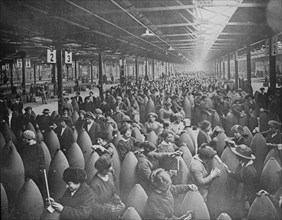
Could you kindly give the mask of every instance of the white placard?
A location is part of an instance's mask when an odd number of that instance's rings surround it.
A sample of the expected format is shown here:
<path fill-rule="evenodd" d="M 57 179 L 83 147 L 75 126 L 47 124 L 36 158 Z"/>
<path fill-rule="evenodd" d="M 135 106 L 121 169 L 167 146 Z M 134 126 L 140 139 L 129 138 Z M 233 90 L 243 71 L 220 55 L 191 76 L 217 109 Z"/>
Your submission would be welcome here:
<path fill-rule="evenodd" d="M 69 52 L 65 51 L 65 64 L 72 64 L 72 52 Z"/>
<path fill-rule="evenodd" d="M 47 63 L 56 63 L 56 50 L 48 49 L 47 50 Z"/>
<path fill-rule="evenodd" d="M 17 68 L 22 68 L 22 59 L 17 59 Z"/>
<path fill-rule="evenodd" d="M 26 68 L 30 68 L 31 67 L 31 63 L 30 59 L 26 59 Z"/>

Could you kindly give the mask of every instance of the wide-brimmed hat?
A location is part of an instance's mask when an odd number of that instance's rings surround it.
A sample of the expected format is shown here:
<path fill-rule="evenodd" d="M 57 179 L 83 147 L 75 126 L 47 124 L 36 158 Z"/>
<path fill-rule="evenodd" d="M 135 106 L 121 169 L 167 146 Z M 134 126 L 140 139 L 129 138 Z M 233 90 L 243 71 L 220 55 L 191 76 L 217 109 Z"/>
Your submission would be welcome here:
<path fill-rule="evenodd" d="M 48 109 L 44 109 L 42 113 L 45 114 L 49 114 L 50 112 L 50 110 Z"/>
<path fill-rule="evenodd" d="M 253 155 L 251 148 L 250 148 L 247 146 L 243 144 L 242 144 L 240 145 L 239 145 L 235 147 L 231 147 L 231 150 L 238 156 L 243 158 L 253 160 L 257 158 Z"/>
<path fill-rule="evenodd" d="M 274 120 L 270 120 L 268 123 L 268 125 L 274 127 L 276 129 L 280 129 L 281 127 L 281 123 L 278 122 Z"/>

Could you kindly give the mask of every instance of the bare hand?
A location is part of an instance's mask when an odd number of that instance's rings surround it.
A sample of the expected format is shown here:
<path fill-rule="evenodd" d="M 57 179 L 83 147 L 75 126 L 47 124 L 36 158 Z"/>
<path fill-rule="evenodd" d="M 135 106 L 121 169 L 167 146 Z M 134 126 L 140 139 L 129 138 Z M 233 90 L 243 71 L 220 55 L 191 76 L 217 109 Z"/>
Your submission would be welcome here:
<path fill-rule="evenodd" d="M 265 195 L 269 195 L 269 193 L 268 192 L 264 190 L 260 190 L 257 194 L 259 196 Z"/>
<path fill-rule="evenodd" d="M 198 189 L 198 187 L 194 184 L 189 184 L 190 189 L 193 191 L 197 191 Z"/>
<path fill-rule="evenodd" d="M 52 202 L 52 206 L 56 211 L 61 212 L 62 212 L 63 208 L 64 208 L 61 204 L 56 202 Z"/>
<path fill-rule="evenodd" d="M 213 178 L 220 176 L 221 171 L 217 168 L 213 168 L 215 169 L 212 169 L 210 174 L 212 177 Z"/>

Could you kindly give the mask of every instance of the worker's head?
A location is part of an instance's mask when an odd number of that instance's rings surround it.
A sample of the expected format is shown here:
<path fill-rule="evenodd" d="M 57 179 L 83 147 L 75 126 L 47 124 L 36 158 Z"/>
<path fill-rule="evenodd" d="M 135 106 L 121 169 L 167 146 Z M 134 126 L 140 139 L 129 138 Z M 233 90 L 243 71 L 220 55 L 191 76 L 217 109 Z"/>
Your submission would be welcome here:
<path fill-rule="evenodd" d="M 85 182 L 87 178 L 87 175 L 85 170 L 75 167 L 70 167 L 66 169 L 65 170 L 63 174 L 63 179 L 66 184 L 67 184 L 66 187 L 72 192 L 77 190 L 81 184 Z"/>
<path fill-rule="evenodd" d="M 100 175 L 104 176 L 108 174 L 108 173 L 112 171 L 112 159 L 110 155 L 108 154 L 103 154 L 96 162 L 94 166 L 97 170 Z"/>
<path fill-rule="evenodd" d="M 244 133 L 243 127 L 239 125 L 234 125 L 231 129 L 232 134 L 233 132 L 234 137 L 238 138 L 242 137 L 242 136 Z"/>
<path fill-rule="evenodd" d="M 151 177 L 150 177 L 152 185 L 153 186 L 155 190 L 162 192 L 166 192 L 167 191 L 171 188 L 172 182 L 170 175 L 163 169 L 162 168 L 158 168 L 151 173 Z"/>
<path fill-rule="evenodd" d="M 212 148 L 209 146 L 206 145 L 208 144 L 202 144 L 199 149 L 198 152 L 198 154 L 200 158 L 201 159 L 205 162 L 211 160 L 216 155 L 216 151 Z"/>

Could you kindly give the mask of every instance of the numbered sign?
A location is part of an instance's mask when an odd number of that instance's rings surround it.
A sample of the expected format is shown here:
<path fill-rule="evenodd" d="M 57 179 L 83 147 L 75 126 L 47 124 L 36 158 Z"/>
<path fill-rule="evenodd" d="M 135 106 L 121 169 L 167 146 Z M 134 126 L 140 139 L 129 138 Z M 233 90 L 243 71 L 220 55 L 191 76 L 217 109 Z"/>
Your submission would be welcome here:
<path fill-rule="evenodd" d="M 7 71 L 8 71 L 10 67 L 9 68 L 9 63 L 6 63 L 5 66 Z"/>
<path fill-rule="evenodd" d="M 17 68 L 22 68 L 22 59 L 17 59 Z"/>
<path fill-rule="evenodd" d="M 47 63 L 56 63 L 56 50 L 48 49 L 47 50 Z"/>
<path fill-rule="evenodd" d="M 30 59 L 26 59 L 26 68 L 30 68 L 31 67 L 31 63 Z"/>
<path fill-rule="evenodd" d="M 72 52 L 69 52 L 65 51 L 65 64 L 72 64 Z"/>

